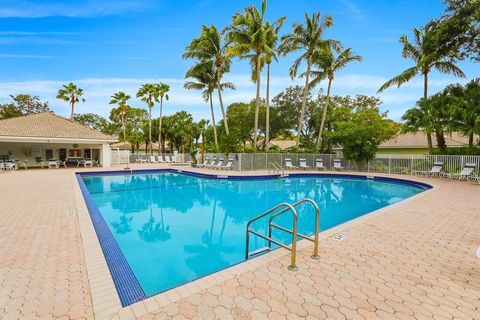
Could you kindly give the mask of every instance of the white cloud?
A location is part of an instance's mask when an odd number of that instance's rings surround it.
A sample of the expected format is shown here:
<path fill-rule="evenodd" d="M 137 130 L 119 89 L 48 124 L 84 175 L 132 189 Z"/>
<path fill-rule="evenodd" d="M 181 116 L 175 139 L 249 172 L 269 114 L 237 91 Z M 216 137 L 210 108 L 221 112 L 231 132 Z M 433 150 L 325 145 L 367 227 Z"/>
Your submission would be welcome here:
<path fill-rule="evenodd" d="M 165 103 L 165 114 L 171 114 L 180 110 L 185 110 L 191 113 L 196 119 L 205 118 L 210 119 L 209 105 L 203 101 L 201 93 L 197 91 L 191 91 L 183 89 L 184 79 L 180 78 L 87 78 L 85 79 L 68 79 L 60 81 L 52 81 L 46 80 L 15 82 L 6 82 L 0 83 L 0 102 L 9 101 L 9 94 L 27 93 L 37 95 L 43 100 L 49 101 L 51 108 L 56 112 L 63 115 L 69 115 L 69 108 L 66 103 L 55 98 L 58 89 L 65 83 L 73 82 L 84 89 L 86 102 L 78 105 L 75 110 L 80 113 L 93 112 L 107 117 L 112 107 L 108 103 L 112 94 L 118 91 L 123 91 L 134 97 L 138 89 L 143 83 L 152 82 L 167 82 L 171 87 L 169 94 L 170 100 Z M 422 93 L 422 80 L 415 80 L 399 90 L 395 88 L 389 89 L 378 95 L 384 101 L 383 110 L 390 110 L 390 116 L 398 120 L 406 109 L 414 105 Z M 347 74 L 335 78 L 332 94 L 347 94 L 354 95 L 358 94 L 375 95 L 377 90 L 387 79 L 380 76 L 355 74 Z M 248 102 L 255 98 L 255 85 L 251 82 L 249 74 L 231 74 L 225 77 L 225 81 L 231 81 L 236 85 L 237 90 L 227 90 L 223 93 L 224 103 L 227 105 L 234 102 Z M 297 79 L 293 81 L 287 77 L 271 77 L 271 97 L 282 91 L 287 87 L 294 84 L 303 85 L 303 79 Z M 450 78 L 433 78 L 430 82 L 432 92 L 440 89 L 452 82 Z M 144 104 L 135 98 L 130 102 L 133 106 L 146 108 Z M 220 116 L 217 98 L 214 96 L 214 104 L 216 115 Z M 265 81 L 263 81 L 261 91 L 263 97 L 265 94 Z M 155 107 L 154 114 L 158 113 L 158 107 Z M 325 87 L 325 83 L 321 83 L 321 87 Z"/>
<path fill-rule="evenodd" d="M 57 59 L 60 58 L 56 56 L 42 55 L 37 55 L 19 54 L 0 54 L 0 58 L 15 59 Z"/>

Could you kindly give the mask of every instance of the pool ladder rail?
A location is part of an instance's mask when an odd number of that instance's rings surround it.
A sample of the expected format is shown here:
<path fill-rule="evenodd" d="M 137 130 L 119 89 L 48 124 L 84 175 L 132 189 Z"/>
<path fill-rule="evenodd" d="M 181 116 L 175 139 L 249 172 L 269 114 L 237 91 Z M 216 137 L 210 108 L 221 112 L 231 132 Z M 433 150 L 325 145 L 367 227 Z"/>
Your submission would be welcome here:
<path fill-rule="evenodd" d="M 264 251 L 270 251 L 273 243 L 281 247 L 291 251 L 291 263 L 288 269 L 294 271 L 298 270 L 296 264 L 297 242 L 298 237 L 314 243 L 314 247 L 312 259 L 319 259 L 318 250 L 320 216 L 319 208 L 315 201 L 309 198 L 305 198 L 293 204 L 283 202 L 269 209 L 248 221 L 246 229 L 246 247 L 245 260 Z M 313 239 L 311 237 L 298 233 L 298 215 L 296 209 L 298 206 L 305 203 L 309 203 L 315 208 L 315 233 Z M 262 250 L 251 252 L 249 251 L 250 237 L 250 233 L 268 241 L 268 247 L 266 250 Z M 252 223 L 268 215 L 270 214 L 268 236 L 260 233 L 250 228 Z M 293 218 L 293 226 L 291 230 L 274 223 L 275 218 L 287 213 L 291 213 Z M 271 237 L 274 228 L 290 234 L 292 235 L 291 245 L 285 244 Z"/>
<path fill-rule="evenodd" d="M 270 162 L 269 163 L 268 168 L 268 172 L 271 173 L 279 173 L 277 174 L 281 177 L 285 177 L 287 176 L 285 173 L 284 169 L 281 165 L 274 161 Z"/>

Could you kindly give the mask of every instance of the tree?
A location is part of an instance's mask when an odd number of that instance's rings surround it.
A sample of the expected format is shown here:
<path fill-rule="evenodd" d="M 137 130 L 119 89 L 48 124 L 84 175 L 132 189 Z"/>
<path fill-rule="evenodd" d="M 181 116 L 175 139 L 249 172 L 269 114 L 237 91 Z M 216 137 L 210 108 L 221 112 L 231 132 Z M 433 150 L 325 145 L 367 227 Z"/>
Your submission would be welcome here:
<path fill-rule="evenodd" d="M 186 81 L 183 88 L 190 90 L 201 90 L 205 102 L 210 102 L 210 106 L 212 119 L 212 123 L 214 130 L 214 136 L 215 146 L 218 151 L 218 141 L 215 118 L 212 99 L 213 92 L 217 86 L 217 75 L 214 68 L 214 64 L 211 62 L 203 62 L 193 66 L 187 72 L 184 78 L 191 78 L 195 81 Z M 226 88 L 233 88 L 233 84 L 226 82 L 227 83 L 220 83 L 221 89 Z"/>
<path fill-rule="evenodd" d="M 464 78 L 464 73 L 452 62 L 447 55 L 439 55 L 432 46 L 432 40 L 435 36 L 433 23 L 429 23 L 421 29 L 413 28 L 414 38 L 414 43 L 410 43 L 406 35 L 404 35 L 400 38 L 400 42 L 403 46 L 402 57 L 411 59 L 415 62 L 414 66 L 404 71 L 400 74 L 389 80 L 379 88 L 378 93 L 379 93 L 396 84 L 398 88 L 412 79 L 418 74 L 422 75 L 424 79 L 424 93 L 423 97 L 426 101 L 428 97 L 428 76 L 431 70 L 435 69 L 443 73 L 453 74 L 453 75 Z M 431 135 L 427 133 L 428 144 L 429 150 L 432 151 L 432 144 Z"/>
<path fill-rule="evenodd" d="M 230 71 L 231 58 L 227 54 L 229 44 L 223 40 L 221 33 L 220 34 L 214 25 L 210 26 L 210 27 L 203 25 L 200 36 L 192 40 L 192 41 L 187 47 L 185 52 L 182 57 L 184 58 L 191 58 L 196 59 L 200 62 L 214 62 L 216 77 L 217 81 L 216 86 L 225 129 L 227 135 L 229 134 L 229 130 L 227 114 L 225 113 L 222 96 L 222 78 L 224 74 Z"/>
<path fill-rule="evenodd" d="M 351 118 L 346 121 L 342 121 L 337 124 L 337 128 L 334 134 L 334 139 L 343 146 L 343 155 L 348 160 L 353 160 L 358 163 L 373 159 L 377 151 L 378 146 L 383 142 L 393 137 L 399 130 L 399 125 L 391 120 L 386 119 L 386 115 L 379 112 L 378 108 L 365 108 L 357 109 L 351 114 Z"/>
<path fill-rule="evenodd" d="M 270 26 L 267 21 L 267 30 L 269 30 L 267 34 L 267 44 L 269 48 L 273 48 L 271 52 L 265 54 L 263 61 L 267 66 L 267 74 L 266 97 L 266 117 L 265 121 L 266 125 L 265 136 L 265 149 L 267 150 L 269 149 L 270 133 L 270 66 L 273 59 L 277 61 L 277 43 L 279 38 L 278 34 L 282 24 L 277 25 L 276 27 Z"/>
<path fill-rule="evenodd" d="M 468 143 L 469 147 L 473 146 L 475 134 L 480 134 L 480 77 L 471 81 L 464 86 L 459 85 L 459 84 L 448 86 L 445 90 L 453 96 L 453 102 L 452 100 L 451 110 L 454 120 L 452 126 L 454 130 L 458 130 L 467 136 L 468 136 Z"/>
<path fill-rule="evenodd" d="M 296 145 L 298 148 L 300 141 L 300 137 L 304 123 L 305 109 L 307 103 L 307 99 L 309 91 L 309 85 L 310 73 L 314 55 L 318 52 L 328 47 L 339 48 L 338 42 L 331 40 L 323 40 L 323 34 L 325 30 L 333 25 L 333 18 L 327 15 L 325 18 L 321 19 L 320 13 L 315 13 L 310 17 L 305 12 L 305 25 L 299 24 L 294 24 L 291 33 L 282 37 L 282 41 L 279 50 L 283 55 L 301 50 L 304 51 L 295 61 L 290 70 L 290 75 L 292 79 L 296 77 L 299 67 L 305 60 L 307 64 L 305 75 L 305 84 L 303 90 L 303 95 L 300 115 L 298 119 L 298 124 Z"/>
<path fill-rule="evenodd" d="M 74 114 L 73 120 L 82 124 L 92 129 L 100 131 L 106 133 L 110 133 L 110 126 L 107 120 L 104 118 L 96 114 L 92 113 L 85 113 L 83 114 Z"/>
<path fill-rule="evenodd" d="M 252 81 L 256 83 L 256 102 L 253 133 L 253 146 L 256 151 L 257 145 L 258 117 L 260 105 L 260 79 L 262 63 L 262 55 L 267 54 L 272 54 L 273 48 L 269 47 L 268 39 L 268 35 L 271 29 L 280 26 L 287 17 L 278 18 L 275 22 L 268 24 L 265 23 L 265 14 L 267 6 L 266 0 L 263 0 L 260 12 L 256 7 L 252 6 L 247 7 L 243 13 L 238 13 L 233 16 L 231 26 L 227 28 L 227 39 L 233 44 L 227 51 L 228 56 L 236 56 L 242 59 L 249 59 L 252 71 Z"/>
<path fill-rule="evenodd" d="M 162 83 L 160 83 L 158 88 L 160 99 L 160 106 L 159 125 L 159 135 L 158 139 L 159 143 L 159 152 L 160 154 L 160 149 L 163 144 L 162 142 L 161 144 L 162 121 L 163 107 L 163 101 L 164 97 L 168 102 L 169 98 L 168 91 L 170 90 L 170 86 L 166 84 Z"/>
<path fill-rule="evenodd" d="M 63 85 L 61 89 L 59 89 L 56 98 L 70 103 L 71 107 L 71 111 L 70 120 L 73 120 L 75 103 L 80 102 L 85 102 L 85 99 L 80 97 L 83 96 L 83 89 L 79 88 L 74 84 L 72 83 L 67 84 L 69 85 Z"/>
<path fill-rule="evenodd" d="M 331 86 L 336 72 L 344 68 L 349 63 L 355 61 L 362 61 L 362 56 L 354 54 L 351 48 L 340 51 L 336 57 L 333 51 L 328 47 L 318 52 L 314 55 L 313 62 L 320 69 L 312 71 L 312 76 L 313 78 L 310 84 L 312 88 L 324 79 L 328 78 L 327 94 L 323 108 L 322 118 L 316 144 L 317 152 L 320 148 L 325 121 L 330 98 Z"/>
<path fill-rule="evenodd" d="M 152 136 L 152 109 L 154 106 L 154 102 L 159 102 L 158 97 L 159 99 L 160 92 L 159 90 L 160 88 L 158 84 L 147 83 L 142 85 L 138 91 L 136 96 L 141 99 L 142 102 L 146 102 L 149 109 L 149 137 L 148 141 L 150 148 L 150 153 L 154 152 L 153 151 Z"/>
<path fill-rule="evenodd" d="M 127 141 L 126 140 L 125 116 L 127 105 L 128 100 L 131 99 L 131 96 L 124 93 L 124 92 L 120 91 L 111 96 L 112 100 L 108 103 L 111 104 L 117 104 L 119 107 L 121 111 L 121 122 L 123 133 L 123 142 Z"/>
<path fill-rule="evenodd" d="M 17 95 L 10 95 L 12 102 L 4 104 L 0 104 L 0 119 L 3 119 L 21 116 L 38 113 L 45 112 L 51 112 L 48 105 L 48 102 L 42 102 L 38 96 L 34 96 L 27 94 L 19 94 Z"/>

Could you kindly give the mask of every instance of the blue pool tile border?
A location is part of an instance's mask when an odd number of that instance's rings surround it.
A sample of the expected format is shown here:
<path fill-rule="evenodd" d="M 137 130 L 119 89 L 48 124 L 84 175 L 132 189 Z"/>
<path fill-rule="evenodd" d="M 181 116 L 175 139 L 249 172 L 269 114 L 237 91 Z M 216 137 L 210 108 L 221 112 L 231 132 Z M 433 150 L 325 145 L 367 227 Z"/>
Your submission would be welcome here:
<path fill-rule="evenodd" d="M 113 236 L 109 228 L 94 202 L 80 174 L 77 173 L 76 176 L 91 218 L 92 222 L 109 269 L 123 308 L 124 307 L 145 299 L 147 297 L 139 283 L 126 259 Z"/>
<path fill-rule="evenodd" d="M 181 174 L 209 179 L 222 180 L 222 179 L 235 180 L 266 180 L 283 178 L 310 178 L 321 177 L 347 179 L 368 180 L 389 182 L 413 186 L 426 190 L 433 188 L 432 186 L 426 183 L 398 178 L 340 173 L 325 173 L 321 172 L 311 173 L 293 173 L 289 174 L 285 177 L 278 175 L 254 175 L 248 176 L 226 175 L 222 175 L 199 173 L 170 168 L 168 169 L 151 169 L 129 170 L 101 171 L 96 171 L 76 173 L 76 176 L 104 255 L 111 274 L 122 305 L 124 307 L 183 285 L 198 279 L 191 280 L 175 287 L 164 290 L 148 296 L 146 295 L 122 252 L 112 234 L 108 226 L 96 205 L 81 176 L 100 176 L 134 174 L 142 174 L 168 172 Z"/>

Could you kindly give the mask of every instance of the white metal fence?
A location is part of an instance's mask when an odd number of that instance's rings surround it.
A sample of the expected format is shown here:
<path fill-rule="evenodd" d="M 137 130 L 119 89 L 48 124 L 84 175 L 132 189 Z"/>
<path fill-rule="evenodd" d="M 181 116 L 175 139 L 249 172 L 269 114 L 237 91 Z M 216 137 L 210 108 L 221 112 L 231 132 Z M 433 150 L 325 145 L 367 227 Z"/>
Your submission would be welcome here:
<path fill-rule="evenodd" d="M 267 153 L 240 153 L 232 154 L 210 153 L 203 156 L 212 160 L 214 158 L 219 159 L 223 158 L 225 163 L 229 157 L 234 159 L 234 170 L 241 171 L 264 170 L 268 170 L 271 163 L 275 162 L 284 168 L 286 158 L 291 159 L 294 166 L 299 166 L 299 159 L 305 159 L 308 166 L 314 168 L 316 159 L 322 159 L 323 163 L 327 170 L 332 170 L 334 160 L 339 159 L 343 167 L 347 170 L 354 170 L 370 172 L 406 174 L 411 174 L 415 171 L 426 171 L 430 170 L 434 162 L 444 162 L 444 172 L 455 173 L 459 173 L 467 163 L 472 163 L 476 165 L 476 172 L 478 175 L 480 168 L 480 156 L 435 155 L 377 155 L 374 160 L 361 164 L 346 160 L 342 155 L 324 154 L 307 154 Z M 185 160 L 190 161 L 189 155 L 185 155 Z"/>
<path fill-rule="evenodd" d="M 130 151 L 128 150 L 113 150 L 115 149 L 111 150 L 111 165 L 116 165 L 125 164 L 129 163 L 130 153 Z"/>

